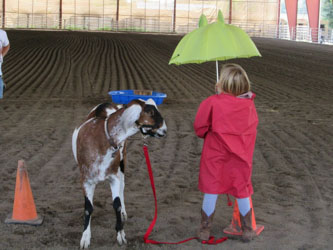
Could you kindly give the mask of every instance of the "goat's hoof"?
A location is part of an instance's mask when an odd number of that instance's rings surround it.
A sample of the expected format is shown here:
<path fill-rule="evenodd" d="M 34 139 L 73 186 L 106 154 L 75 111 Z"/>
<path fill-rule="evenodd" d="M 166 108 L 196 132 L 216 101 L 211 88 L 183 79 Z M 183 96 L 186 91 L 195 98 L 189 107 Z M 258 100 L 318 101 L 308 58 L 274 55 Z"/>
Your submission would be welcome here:
<path fill-rule="evenodd" d="M 122 231 L 117 232 L 117 241 L 119 245 L 126 244 L 127 244 L 126 236 L 124 230 L 120 230 Z"/>
<path fill-rule="evenodd" d="M 83 234 L 80 242 L 80 249 L 85 249 L 89 247 L 90 243 L 91 233 L 86 230 Z"/>

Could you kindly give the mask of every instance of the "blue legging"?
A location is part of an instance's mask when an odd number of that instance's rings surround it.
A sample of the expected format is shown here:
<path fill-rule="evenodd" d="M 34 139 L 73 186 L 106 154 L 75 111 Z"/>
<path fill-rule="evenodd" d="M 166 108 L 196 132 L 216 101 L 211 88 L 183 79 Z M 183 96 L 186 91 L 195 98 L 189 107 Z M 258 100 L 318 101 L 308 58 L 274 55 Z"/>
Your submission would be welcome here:
<path fill-rule="evenodd" d="M 215 209 L 216 203 L 218 196 L 218 194 L 204 194 L 203 203 L 202 208 L 208 217 L 209 216 L 213 213 Z M 244 216 L 248 213 L 251 207 L 250 206 L 250 201 L 249 197 L 245 198 L 242 198 L 238 199 L 237 197 L 237 201 L 240 213 Z"/>
<path fill-rule="evenodd" d="M 4 88 L 2 76 L 0 76 L 0 99 L 4 98 L 3 97 L 3 86 Z"/>

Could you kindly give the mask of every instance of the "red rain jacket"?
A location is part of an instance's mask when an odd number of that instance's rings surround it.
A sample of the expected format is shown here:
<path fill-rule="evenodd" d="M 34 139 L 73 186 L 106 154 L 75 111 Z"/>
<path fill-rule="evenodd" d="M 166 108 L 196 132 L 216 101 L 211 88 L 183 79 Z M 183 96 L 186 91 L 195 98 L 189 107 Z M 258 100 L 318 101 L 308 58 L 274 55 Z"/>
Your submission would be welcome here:
<path fill-rule="evenodd" d="M 253 189 L 251 180 L 252 168 L 252 161 L 256 137 L 258 121 L 257 113 L 254 103 L 254 94 L 249 98 L 244 99 L 223 93 L 222 94 L 210 96 L 201 103 L 195 118 L 194 127 L 197 136 L 204 139 L 204 143 L 200 163 L 199 188 L 203 193 L 216 194 L 229 194 L 237 198 L 243 198 L 248 197 L 253 194 Z"/>

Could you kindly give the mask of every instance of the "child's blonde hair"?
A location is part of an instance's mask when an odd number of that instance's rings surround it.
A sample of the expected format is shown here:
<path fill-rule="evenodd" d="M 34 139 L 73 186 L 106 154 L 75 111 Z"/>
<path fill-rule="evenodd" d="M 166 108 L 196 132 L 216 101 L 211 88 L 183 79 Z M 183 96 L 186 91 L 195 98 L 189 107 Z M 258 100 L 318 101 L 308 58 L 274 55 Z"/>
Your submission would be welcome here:
<path fill-rule="evenodd" d="M 247 74 L 243 68 L 239 65 L 230 63 L 231 64 L 226 64 L 222 67 L 221 72 L 220 78 L 217 84 L 221 89 L 224 92 L 231 94 L 235 96 L 238 96 L 247 92 L 251 90 L 250 82 L 248 78 Z"/>

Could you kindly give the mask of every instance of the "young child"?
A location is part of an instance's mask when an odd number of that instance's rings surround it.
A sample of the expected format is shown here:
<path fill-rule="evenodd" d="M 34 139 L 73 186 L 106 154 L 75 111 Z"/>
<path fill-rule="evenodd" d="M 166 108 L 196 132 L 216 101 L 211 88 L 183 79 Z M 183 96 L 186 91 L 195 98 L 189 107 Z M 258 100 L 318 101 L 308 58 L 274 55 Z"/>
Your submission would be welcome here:
<path fill-rule="evenodd" d="M 258 121 L 256 109 L 254 103 L 255 94 L 250 91 L 250 82 L 246 73 L 242 67 L 236 64 L 227 64 L 222 67 L 220 79 L 215 86 L 216 95 L 210 96 L 201 103 L 195 118 L 194 127 L 197 136 L 204 139 L 204 143 L 200 163 L 199 188 L 204 194 L 203 203 L 201 212 L 202 218 L 198 237 L 202 240 L 208 240 L 210 235 L 210 230 L 215 210 L 216 201 L 219 194 L 229 194 L 235 197 L 238 203 L 243 234 L 241 238 L 245 241 L 249 241 L 256 235 L 252 227 L 252 221 L 250 202 L 250 197 L 253 193 L 253 189 L 251 181 L 252 167 L 252 160 L 256 137 Z"/>

